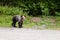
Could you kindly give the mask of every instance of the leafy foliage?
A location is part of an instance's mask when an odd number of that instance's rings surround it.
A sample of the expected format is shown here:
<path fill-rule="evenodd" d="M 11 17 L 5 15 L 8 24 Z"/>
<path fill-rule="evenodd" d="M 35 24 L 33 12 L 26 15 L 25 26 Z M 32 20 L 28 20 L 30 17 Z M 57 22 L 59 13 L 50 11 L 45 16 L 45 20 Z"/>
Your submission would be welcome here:
<path fill-rule="evenodd" d="M 32 16 L 40 16 L 41 15 L 49 16 L 49 15 L 56 16 L 56 15 L 59 15 L 60 16 L 59 14 L 60 14 L 59 12 L 60 12 L 60 1 L 59 0 L 10 0 L 8 1 L 8 0 L 0 0 L 0 6 L 9 6 L 7 7 L 8 9 L 6 11 L 8 11 L 8 12 L 6 12 L 6 15 L 7 13 L 12 14 L 13 13 L 14 14 L 16 13 L 19 12 L 20 9 L 20 7 L 22 10 L 21 11 L 29 15 L 32 15 Z M 18 11 L 17 10 L 16 8 L 13 8 L 13 10 L 16 10 L 15 13 L 14 12 L 10 13 L 9 11 L 11 11 L 11 9 L 8 8 L 8 7 L 13 6 L 13 7 L 18 7 L 19 8 Z M 4 12 L 3 11 L 4 9 L 1 10 L 4 15 Z M 8 11 L 9 10 L 9 11 Z"/>

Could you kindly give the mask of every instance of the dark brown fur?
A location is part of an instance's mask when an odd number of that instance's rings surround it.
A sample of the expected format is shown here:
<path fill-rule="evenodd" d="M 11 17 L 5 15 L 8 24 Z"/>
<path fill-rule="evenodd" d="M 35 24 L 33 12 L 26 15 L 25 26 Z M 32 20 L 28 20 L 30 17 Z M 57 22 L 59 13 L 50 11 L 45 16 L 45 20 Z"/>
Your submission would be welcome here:
<path fill-rule="evenodd" d="M 19 28 L 20 28 L 24 27 L 22 26 L 23 22 L 23 18 L 24 20 L 23 16 L 21 16 L 17 15 L 19 16 L 14 16 L 12 19 L 13 23 L 12 21 L 12 26 L 15 27 L 16 27 L 16 22 L 18 22 Z"/>

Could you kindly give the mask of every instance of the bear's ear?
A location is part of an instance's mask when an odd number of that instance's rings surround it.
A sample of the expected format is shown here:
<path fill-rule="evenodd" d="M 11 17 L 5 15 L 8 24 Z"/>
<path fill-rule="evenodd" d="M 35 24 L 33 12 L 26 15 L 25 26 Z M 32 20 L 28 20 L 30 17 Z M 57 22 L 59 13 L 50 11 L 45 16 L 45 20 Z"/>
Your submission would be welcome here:
<path fill-rule="evenodd" d="M 21 17 L 23 17 L 22 14 Z"/>
<path fill-rule="evenodd" d="M 26 17 L 26 16 L 25 15 L 25 17 Z"/>

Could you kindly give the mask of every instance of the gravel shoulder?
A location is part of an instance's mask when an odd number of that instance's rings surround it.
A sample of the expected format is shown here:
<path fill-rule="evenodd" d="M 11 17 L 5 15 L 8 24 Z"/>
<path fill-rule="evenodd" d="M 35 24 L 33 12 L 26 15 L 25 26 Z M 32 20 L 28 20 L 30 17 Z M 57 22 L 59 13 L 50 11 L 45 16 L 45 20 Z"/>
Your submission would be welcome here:
<path fill-rule="evenodd" d="M 60 40 L 60 30 L 41 30 L 33 29 L 21 28 L 0 28 L 0 40 Z"/>

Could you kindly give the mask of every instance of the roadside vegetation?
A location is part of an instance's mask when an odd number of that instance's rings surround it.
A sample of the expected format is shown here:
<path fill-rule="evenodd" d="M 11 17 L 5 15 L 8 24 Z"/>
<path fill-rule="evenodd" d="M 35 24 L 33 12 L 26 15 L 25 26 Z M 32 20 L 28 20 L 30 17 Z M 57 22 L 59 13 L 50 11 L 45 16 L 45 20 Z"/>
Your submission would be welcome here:
<path fill-rule="evenodd" d="M 39 17 L 41 16 L 37 17 L 34 17 L 28 16 L 27 16 L 25 21 L 24 19 L 24 22 L 23 27 L 26 28 L 41 29 L 60 29 L 60 17 L 59 17 L 55 16 L 57 17 L 50 16 L 46 17 L 46 16 Z M 0 27 L 12 27 L 11 22 L 12 24 L 12 17 L 14 16 L 8 15 L 1 15 L 0 18 Z M 18 27 L 18 22 L 17 25 Z M 34 20 L 34 18 L 35 18 L 35 19 Z M 36 18 L 37 18 L 37 19 L 36 20 Z"/>
<path fill-rule="evenodd" d="M 6 0 L 0 0 L 0 27 L 13 27 L 11 25 L 12 21 L 12 17 L 15 15 L 25 15 L 26 16 L 26 20 L 24 22 L 23 27 L 26 28 L 31 28 L 44 29 L 60 29 L 60 4 L 59 6 L 60 2 L 60 1 L 56 0 L 58 1 L 54 0 L 49 0 L 51 1 L 45 0 L 35 0 L 37 1 L 33 0 L 8 0 L 10 1 Z M 18 27 L 18 22 L 17 25 Z"/>

